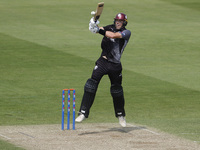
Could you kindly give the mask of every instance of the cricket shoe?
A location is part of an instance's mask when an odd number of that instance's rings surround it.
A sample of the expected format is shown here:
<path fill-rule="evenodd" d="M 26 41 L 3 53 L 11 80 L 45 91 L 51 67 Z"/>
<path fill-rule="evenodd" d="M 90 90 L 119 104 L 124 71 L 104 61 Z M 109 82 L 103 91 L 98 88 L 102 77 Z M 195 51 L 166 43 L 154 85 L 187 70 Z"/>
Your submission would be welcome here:
<path fill-rule="evenodd" d="M 126 127 L 126 121 L 124 116 L 119 116 L 118 119 L 119 119 L 119 123 L 122 127 Z"/>
<path fill-rule="evenodd" d="M 82 122 L 86 117 L 85 118 L 84 114 L 80 114 L 75 120 L 77 122 Z"/>

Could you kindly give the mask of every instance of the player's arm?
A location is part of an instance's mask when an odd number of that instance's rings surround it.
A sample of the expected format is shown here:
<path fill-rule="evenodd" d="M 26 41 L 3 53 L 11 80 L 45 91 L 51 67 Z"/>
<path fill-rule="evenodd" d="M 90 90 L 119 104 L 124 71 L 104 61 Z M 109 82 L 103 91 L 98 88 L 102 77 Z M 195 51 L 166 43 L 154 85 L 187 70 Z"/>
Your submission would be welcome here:
<path fill-rule="evenodd" d="M 117 32 L 115 33 L 110 31 L 106 31 L 105 34 L 106 37 L 114 39 L 117 38 L 122 38 L 122 37 L 121 33 Z"/>
<path fill-rule="evenodd" d="M 114 32 L 116 33 L 109 31 L 105 31 L 103 27 L 99 27 L 99 34 L 105 35 L 106 37 L 114 39 L 117 38 L 122 38 L 122 34 L 119 32 Z"/>

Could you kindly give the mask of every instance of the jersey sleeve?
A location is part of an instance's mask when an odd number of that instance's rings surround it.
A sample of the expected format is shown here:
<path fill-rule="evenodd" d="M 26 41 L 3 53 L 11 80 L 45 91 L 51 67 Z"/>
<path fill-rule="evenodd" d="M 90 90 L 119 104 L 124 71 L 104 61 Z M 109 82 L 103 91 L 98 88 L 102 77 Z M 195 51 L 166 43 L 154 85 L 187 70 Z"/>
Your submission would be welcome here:
<path fill-rule="evenodd" d="M 121 32 L 122 38 L 128 40 L 129 40 L 130 36 L 131 36 L 131 32 L 129 30 L 125 30 Z"/>

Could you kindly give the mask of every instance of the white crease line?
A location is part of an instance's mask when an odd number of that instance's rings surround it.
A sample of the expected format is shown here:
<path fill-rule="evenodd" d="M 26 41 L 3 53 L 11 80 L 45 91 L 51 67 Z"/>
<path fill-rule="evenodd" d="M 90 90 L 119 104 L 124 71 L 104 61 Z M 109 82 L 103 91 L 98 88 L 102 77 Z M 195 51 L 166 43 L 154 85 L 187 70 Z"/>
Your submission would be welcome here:
<path fill-rule="evenodd" d="M 152 131 L 148 129 L 142 129 L 145 130 L 156 135 L 161 135 L 159 133 Z"/>
<path fill-rule="evenodd" d="M 145 129 L 141 128 L 141 129 L 149 132 L 156 135 L 161 135 L 159 133 L 152 131 L 148 129 Z M 134 125 L 133 125 L 129 123 L 127 125 L 134 127 L 139 127 Z"/>
<path fill-rule="evenodd" d="M 8 137 L 1 134 L 0 135 L 0 136 L 10 140 L 11 138 Z"/>

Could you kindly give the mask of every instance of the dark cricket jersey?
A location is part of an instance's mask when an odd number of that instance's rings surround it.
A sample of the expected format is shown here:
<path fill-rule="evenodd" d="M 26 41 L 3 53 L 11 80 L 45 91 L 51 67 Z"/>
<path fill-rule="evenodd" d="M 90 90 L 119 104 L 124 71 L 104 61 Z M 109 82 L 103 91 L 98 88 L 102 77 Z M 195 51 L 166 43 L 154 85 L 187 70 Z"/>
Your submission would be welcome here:
<path fill-rule="evenodd" d="M 122 28 L 119 30 L 116 29 L 114 23 L 113 25 L 109 25 L 104 27 L 104 30 L 109 31 L 116 32 L 120 32 L 122 34 L 122 38 L 118 38 L 114 39 L 108 38 L 105 36 L 104 37 L 102 40 L 101 46 L 102 50 L 101 56 L 106 56 L 108 60 L 108 61 L 116 63 L 120 63 L 121 56 L 128 42 L 131 35 L 131 32 L 125 28 Z"/>

